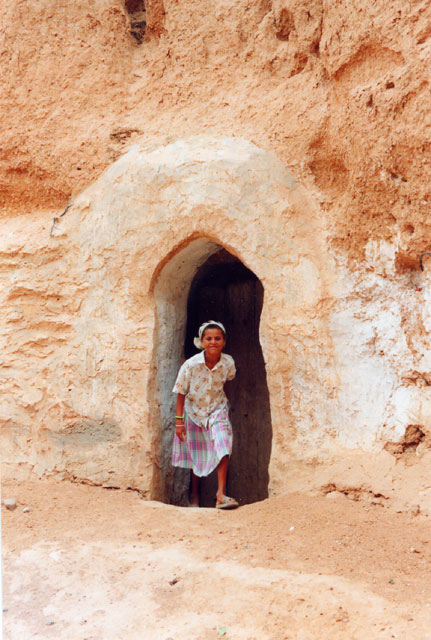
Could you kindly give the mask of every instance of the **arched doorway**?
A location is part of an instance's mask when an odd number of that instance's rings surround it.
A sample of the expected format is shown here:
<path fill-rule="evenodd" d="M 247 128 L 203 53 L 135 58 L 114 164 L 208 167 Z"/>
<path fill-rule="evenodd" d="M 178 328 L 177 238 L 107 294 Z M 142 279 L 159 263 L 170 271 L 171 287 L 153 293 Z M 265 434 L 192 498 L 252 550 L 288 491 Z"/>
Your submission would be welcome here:
<path fill-rule="evenodd" d="M 259 324 L 263 301 L 263 287 L 259 279 L 236 258 L 225 250 L 221 249 L 210 257 L 198 270 L 191 284 L 187 306 L 187 327 L 184 354 L 187 359 L 197 352 L 192 339 L 197 333 L 197 327 L 206 320 L 213 319 L 221 321 L 226 328 L 228 337 L 226 351 L 234 357 L 237 369 L 237 378 L 228 385 L 228 391 L 234 435 L 234 445 L 229 467 L 228 482 L 228 492 L 242 504 L 258 501 L 268 497 L 268 467 L 271 449 L 272 432 L 269 399 L 264 360 L 259 340 Z M 215 474 L 201 481 L 201 506 L 213 506 L 217 483 Z"/>
<path fill-rule="evenodd" d="M 218 319 L 225 324 L 228 334 L 227 352 L 234 357 L 238 371 L 236 379 L 230 383 L 229 394 L 232 406 L 232 419 L 234 434 L 234 446 L 228 476 L 228 491 L 244 504 L 264 499 L 268 494 L 268 468 L 271 450 L 272 433 L 269 398 L 264 361 L 259 341 L 259 323 L 263 300 L 263 287 L 258 278 L 238 259 L 212 240 L 202 237 L 191 241 L 167 261 L 158 275 L 154 288 L 157 322 L 155 338 L 156 351 L 155 404 L 158 408 L 158 418 L 160 438 L 158 495 L 169 503 L 183 505 L 187 503 L 190 475 L 190 471 L 171 467 L 171 457 L 175 404 L 175 397 L 172 390 L 177 372 L 183 361 L 195 353 L 193 339 L 201 322 L 208 319 Z M 201 482 L 201 506 L 214 506 L 216 480 L 215 474 Z"/>

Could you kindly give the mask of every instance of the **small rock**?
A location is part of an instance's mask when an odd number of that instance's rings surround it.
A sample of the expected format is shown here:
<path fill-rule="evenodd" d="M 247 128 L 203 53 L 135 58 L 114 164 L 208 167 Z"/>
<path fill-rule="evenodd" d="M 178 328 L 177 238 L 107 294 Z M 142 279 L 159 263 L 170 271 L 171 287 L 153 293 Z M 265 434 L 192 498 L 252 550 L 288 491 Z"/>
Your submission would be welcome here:
<path fill-rule="evenodd" d="M 27 513 L 30 512 L 30 508 L 29 507 L 25 507 L 23 510 L 23 513 Z"/>
<path fill-rule="evenodd" d="M 54 621 L 50 620 L 51 621 L 47 621 L 45 624 L 48 626 L 54 625 L 55 623 Z"/>
<path fill-rule="evenodd" d="M 9 510 L 14 510 L 17 506 L 16 499 L 12 498 L 5 498 L 3 502 L 4 506 Z"/>
<path fill-rule="evenodd" d="M 3 607 L 2 610 L 3 613 L 8 611 L 8 608 L 7 607 Z"/>
<path fill-rule="evenodd" d="M 292 526 L 289 528 L 289 531 L 292 531 L 290 532 L 294 531 L 295 527 L 293 526 Z"/>
<path fill-rule="evenodd" d="M 172 586 L 174 586 L 179 580 L 179 578 L 175 577 L 170 581 L 169 580 L 169 584 Z"/>

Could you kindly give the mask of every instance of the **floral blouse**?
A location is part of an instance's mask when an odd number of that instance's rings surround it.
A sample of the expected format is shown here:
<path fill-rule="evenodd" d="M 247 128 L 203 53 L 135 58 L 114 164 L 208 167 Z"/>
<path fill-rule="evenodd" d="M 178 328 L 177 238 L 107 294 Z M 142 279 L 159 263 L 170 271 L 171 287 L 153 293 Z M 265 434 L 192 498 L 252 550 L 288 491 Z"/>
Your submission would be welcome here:
<path fill-rule="evenodd" d="M 221 410 L 227 406 L 227 399 L 223 387 L 225 382 L 231 380 L 235 377 L 236 371 L 233 358 L 229 355 L 222 353 L 219 361 L 211 370 L 206 366 L 204 352 L 203 351 L 188 359 L 181 367 L 172 392 L 185 394 L 185 410 L 189 416 L 197 425 L 206 427 L 209 416 L 215 411 Z"/>

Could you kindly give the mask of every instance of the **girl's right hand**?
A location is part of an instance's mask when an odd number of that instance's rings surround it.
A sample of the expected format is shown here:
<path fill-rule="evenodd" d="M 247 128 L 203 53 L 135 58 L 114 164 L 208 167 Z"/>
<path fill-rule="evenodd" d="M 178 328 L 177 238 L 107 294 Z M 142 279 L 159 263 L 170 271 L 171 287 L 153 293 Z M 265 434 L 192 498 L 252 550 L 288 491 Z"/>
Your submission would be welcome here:
<path fill-rule="evenodd" d="M 175 431 L 176 429 L 176 435 L 179 439 L 180 441 L 185 442 L 185 436 L 186 432 L 185 427 L 184 425 L 177 425 Z"/>

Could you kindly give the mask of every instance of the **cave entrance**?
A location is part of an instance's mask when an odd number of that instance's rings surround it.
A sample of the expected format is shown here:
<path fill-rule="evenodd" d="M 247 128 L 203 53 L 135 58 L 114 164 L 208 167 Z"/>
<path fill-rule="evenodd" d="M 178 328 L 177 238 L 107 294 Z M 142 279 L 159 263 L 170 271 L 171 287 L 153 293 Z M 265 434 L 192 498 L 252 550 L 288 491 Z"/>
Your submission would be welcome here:
<path fill-rule="evenodd" d="M 233 450 L 229 466 L 227 491 L 243 504 L 262 500 L 268 496 L 268 467 L 270 458 L 272 434 L 269 398 L 264 360 L 259 340 L 259 325 L 264 295 L 262 283 L 243 263 L 210 238 L 200 237 L 191 241 L 168 259 L 155 278 L 154 291 L 156 319 L 154 374 L 149 381 L 152 396 L 154 400 L 154 428 L 158 430 L 156 457 L 157 463 L 154 469 L 154 494 L 164 501 L 179 505 L 187 504 L 190 479 L 190 470 L 173 468 L 171 458 L 176 397 L 172 390 L 180 366 L 184 360 L 198 352 L 192 342 L 201 323 L 209 319 L 219 320 L 225 325 L 227 332 L 226 352 L 234 357 L 238 375 L 229 385 L 228 391 L 232 406 L 231 414 L 234 436 Z M 201 482 L 201 506 L 214 506 L 216 489 L 216 471 Z"/>
<path fill-rule="evenodd" d="M 227 332 L 226 352 L 234 358 L 237 370 L 236 378 L 228 384 L 228 393 L 231 404 L 231 415 L 234 437 L 233 451 L 230 459 L 227 488 L 228 495 L 233 495 L 242 505 L 265 499 L 268 495 L 268 468 L 271 450 L 272 433 L 269 396 L 264 359 L 259 339 L 259 325 L 264 292 L 261 282 L 242 262 L 221 247 L 199 267 L 191 283 L 187 304 L 187 319 L 184 355 L 187 359 L 197 352 L 192 341 L 201 323 L 211 319 L 223 322 Z M 214 506 L 217 483 L 216 471 L 207 478 L 202 478 L 200 485 L 200 506 Z"/>

